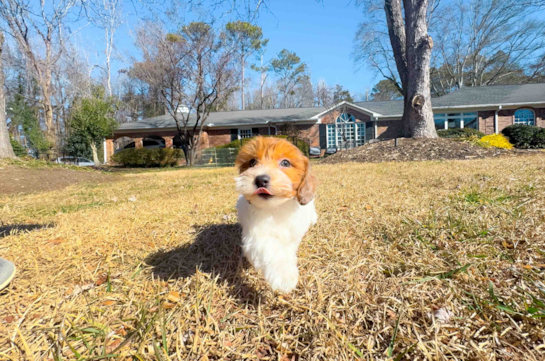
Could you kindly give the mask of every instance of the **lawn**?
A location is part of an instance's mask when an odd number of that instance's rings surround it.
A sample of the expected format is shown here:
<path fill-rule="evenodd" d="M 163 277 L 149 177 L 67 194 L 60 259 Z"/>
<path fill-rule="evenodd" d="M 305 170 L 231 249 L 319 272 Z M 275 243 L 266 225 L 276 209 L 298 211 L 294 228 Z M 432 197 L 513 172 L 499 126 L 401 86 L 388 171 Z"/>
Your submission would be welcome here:
<path fill-rule="evenodd" d="M 96 360 L 109 358 L 139 360 L 447 360 L 543 360 L 545 356 L 545 157 L 536 155 L 476 160 L 369 164 L 354 163 L 313 166 L 320 183 L 316 203 L 320 221 L 306 235 L 299 252 L 300 281 L 296 291 L 286 296 L 272 293 L 263 279 L 240 256 L 233 169 L 201 169 L 119 175 L 116 182 L 73 185 L 65 189 L 25 195 L 0 195 L 0 227 L 11 230 L 0 234 L 0 257 L 11 259 L 19 268 L 13 284 L 0 295 L 0 360 Z"/>

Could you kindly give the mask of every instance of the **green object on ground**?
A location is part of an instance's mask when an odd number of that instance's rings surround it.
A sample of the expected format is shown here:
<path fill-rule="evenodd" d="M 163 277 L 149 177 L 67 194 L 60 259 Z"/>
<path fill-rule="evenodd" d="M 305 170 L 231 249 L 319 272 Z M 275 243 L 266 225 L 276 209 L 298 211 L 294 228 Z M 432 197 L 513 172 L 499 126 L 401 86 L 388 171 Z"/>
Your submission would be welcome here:
<path fill-rule="evenodd" d="M 11 262 L 7 260 L 3 259 L 0 258 L 0 290 L 4 289 L 11 281 L 16 273 L 16 269 L 15 265 Z"/>

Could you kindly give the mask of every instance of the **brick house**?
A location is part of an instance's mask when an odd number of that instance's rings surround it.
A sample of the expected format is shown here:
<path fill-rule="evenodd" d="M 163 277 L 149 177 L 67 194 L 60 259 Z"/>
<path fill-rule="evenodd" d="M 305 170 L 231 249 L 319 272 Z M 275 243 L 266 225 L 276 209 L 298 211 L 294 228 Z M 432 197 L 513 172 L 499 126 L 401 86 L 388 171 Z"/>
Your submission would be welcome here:
<path fill-rule="evenodd" d="M 281 135 L 289 123 L 292 132 L 296 128 L 298 137 L 308 142 L 311 147 L 319 148 L 322 155 L 327 151 L 340 150 L 359 146 L 374 139 L 384 140 L 401 137 L 401 119 L 403 111 L 403 100 L 360 102 L 342 102 L 328 109 L 322 107 L 279 109 L 232 111 L 211 113 L 204 126 L 200 144 L 201 149 L 222 145 L 237 139 L 251 137 L 258 134 L 265 135 Z M 432 99 L 432 104 L 436 129 L 463 128 L 474 128 L 486 134 L 498 133 L 507 126 L 514 124 L 526 124 L 545 127 L 545 83 L 536 84 L 472 87 L 463 88 L 442 97 Z M 134 140 L 127 147 L 145 147 L 147 142 L 152 141 L 165 147 L 179 147 L 175 123 L 170 114 L 134 122 L 121 124 L 111 138 L 105 140 L 105 161 L 114 153 L 117 139 L 128 137 Z"/>

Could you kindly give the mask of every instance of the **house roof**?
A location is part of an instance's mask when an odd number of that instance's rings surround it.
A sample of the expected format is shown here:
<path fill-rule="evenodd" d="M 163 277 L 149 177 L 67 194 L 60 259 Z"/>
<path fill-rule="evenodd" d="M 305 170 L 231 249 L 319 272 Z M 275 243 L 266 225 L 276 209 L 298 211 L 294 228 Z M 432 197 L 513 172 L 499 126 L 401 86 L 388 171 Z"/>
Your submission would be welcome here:
<path fill-rule="evenodd" d="M 453 107 L 493 105 L 509 105 L 539 103 L 545 103 L 545 83 L 539 83 L 537 84 L 507 85 L 500 85 L 481 87 L 468 87 L 462 88 L 444 96 L 432 99 L 433 108 L 442 107 Z"/>
<path fill-rule="evenodd" d="M 375 101 L 355 102 L 354 104 L 360 107 L 368 110 L 374 113 L 376 113 L 382 116 L 401 116 L 403 113 L 403 100 L 392 100 L 388 101 Z"/>
<path fill-rule="evenodd" d="M 204 125 L 217 127 L 226 126 L 242 126 L 263 125 L 269 122 L 274 123 L 289 121 L 299 121 L 310 120 L 315 115 L 326 109 L 322 107 L 314 107 L 310 108 L 298 108 L 276 109 L 235 111 L 219 112 L 211 112 Z M 177 127 L 174 120 L 169 114 L 141 120 L 136 122 L 124 123 L 119 126 L 118 130 L 134 130 L 164 128 L 172 128 Z M 190 125 L 194 125 L 195 118 L 193 114 L 190 117 Z"/>
<path fill-rule="evenodd" d="M 436 109 L 463 108 L 534 104 L 539 103 L 545 104 L 545 83 L 537 84 L 503 85 L 480 87 L 466 87 L 441 97 L 432 99 L 432 107 Z M 312 120 L 317 121 L 320 116 L 338 106 L 328 109 L 322 107 L 275 109 L 216 112 L 210 113 L 205 125 L 211 127 L 255 126 L 288 121 L 307 121 Z M 353 105 L 381 118 L 400 117 L 403 112 L 403 100 L 394 100 L 390 101 L 372 101 L 348 103 L 344 102 L 339 104 Z M 118 130 L 132 131 L 137 130 L 169 128 L 175 128 L 176 124 L 170 115 L 163 115 L 157 117 L 145 119 L 140 121 L 121 124 Z M 194 115 L 191 116 L 190 125 L 194 124 Z"/>

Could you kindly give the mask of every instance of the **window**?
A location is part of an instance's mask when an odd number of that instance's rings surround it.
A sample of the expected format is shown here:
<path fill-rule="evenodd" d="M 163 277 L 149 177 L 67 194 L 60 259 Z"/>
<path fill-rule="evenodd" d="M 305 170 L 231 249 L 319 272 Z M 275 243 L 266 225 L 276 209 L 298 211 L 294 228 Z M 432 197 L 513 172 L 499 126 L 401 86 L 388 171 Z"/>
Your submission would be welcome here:
<path fill-rule="evenodd" d="M 362 145 L 365 143 L 366 137 L 366 123 L 356 123 L 356 119 L 353 115 L 346 113 L 342 113 L 336 120 L 335 124 L 327 124 L 327 148 L 337 148 L 344 149 Z"/>
<path fill-rule="evenodd" d="M 239 137 L 240 139 L 247 138 L 251 138 L 252 136 L 252 130 L 251 128 L 249 129 L 239 129 Z"/>
<path fill-rule="evenodd" d="M 535 116 L 533 111 L 529 109 L 520 109 L 515 111 L 515 115 L 514 124 L 516 124 L 535 125 Z"/>
<path fill-rule="evenodd" d="M 328 124 L 327 127 L 327 148 L 332 148 L 336 146 L 335 141 L 335 124 Z"/>
<path fill-rule="evenodd" d="M 434 115 L 435 128 L 438 130 L 457 128 L 469 128 L 478 129 L 478 118 L 476 112 L 469 112 L 467 113 L 459 113 L 437 114 Z"/>

